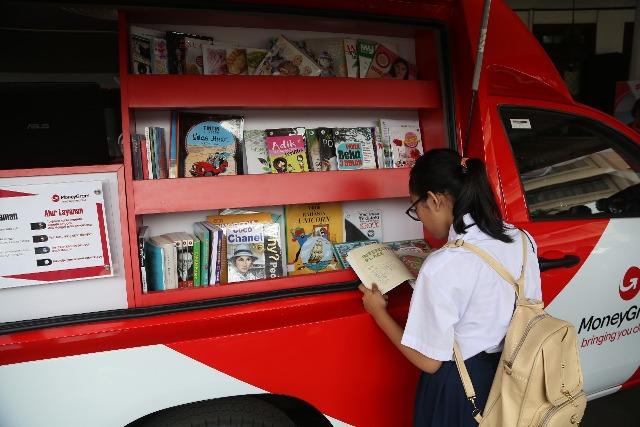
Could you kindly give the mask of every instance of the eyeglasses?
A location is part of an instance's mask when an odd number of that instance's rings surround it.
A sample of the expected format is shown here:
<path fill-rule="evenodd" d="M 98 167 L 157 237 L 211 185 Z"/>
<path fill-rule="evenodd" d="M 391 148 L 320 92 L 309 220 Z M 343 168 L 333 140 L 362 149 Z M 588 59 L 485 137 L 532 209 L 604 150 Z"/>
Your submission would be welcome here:
<path fill-rule="evenodd" d="M 417 204 L 425 199 L 424 195 L 423 197 L 419 197 L 405 212 L 405 214 L 415 221 L 420 221 L 420 218 L 418 217 L 417 210 Z"/>

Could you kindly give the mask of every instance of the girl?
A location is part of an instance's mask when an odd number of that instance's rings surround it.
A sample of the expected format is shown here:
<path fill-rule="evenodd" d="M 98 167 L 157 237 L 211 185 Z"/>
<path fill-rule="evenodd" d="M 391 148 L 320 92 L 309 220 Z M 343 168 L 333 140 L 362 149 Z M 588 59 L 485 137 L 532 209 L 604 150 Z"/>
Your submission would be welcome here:
<path fill-rule="evenodd" d="M 479 257 L 463 248 L 447 248 L 433 252 L 423 264 L 415 285 L 405 329 L 401 328 L 386 311 L 387 301 L 375 287 L 370 291 L 361 284 L 364 306 L 382 330 L 411 363 L 422 370 L 414 405 L 414 426 L 478 426 L 472 416 L 472 405 L 466 398 L 453 357 L 453 341 L 458 343 L 476 391 L 476 406 L 483 410 L 499 359 L 502 346 L 514 307 L 515 295 L 513 288 Z M 462 158 L 457 152 L 447 149 L 433 149 L 419 158 L 410 173 L 409 187 L 412 204 L 406 212 L 414 220 L 421 221 L 429 234 L 436 238 L 462 239 L 488 252 L 516 278 L 520 276 L 523 261 L 521 233 L 512 226 L 503 222 L 481 160 Z M 528 252 L 525 272 L 525 296 L 535 299 L 541 299 L 540 276 L 533 240 L 527 235 Z"/>

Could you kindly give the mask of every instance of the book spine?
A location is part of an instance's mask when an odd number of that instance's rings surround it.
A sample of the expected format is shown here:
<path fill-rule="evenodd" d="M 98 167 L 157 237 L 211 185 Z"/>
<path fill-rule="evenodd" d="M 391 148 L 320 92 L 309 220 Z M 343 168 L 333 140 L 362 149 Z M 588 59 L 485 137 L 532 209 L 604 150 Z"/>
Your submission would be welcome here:
<path fill-rule="evenodd" d="M 146 253 L 145 256 L 148 272 L 148 290 L 155 291 L 162 291 L 166 289 L 165 272 L 165 264 L 166 254 L 164 248 L 152 242 L 148 242 L 145 246 Z"/>
<path fill-rule="evenodd" d="M 148 154 L 149 150 L 147 140 L 145 136 L 141 136 L 140 141 L 141 146 L 140 147 L 141 152 L 142 174 L 142 179 L 149 179 L 149 161 Z"/>
<path fill-rule="evenodd" d="M 148 281 L 146 265 L 146 252 L 145 248 L 146 244 L 146 237 L 145 235 L 148 229 L 147 225 L 140 228 L 138 236 L 138 248 L 139 262 L 141 278 L 142 292 L 147 294 L 148 288 Z"/>
<path fill-rule="evenodd" d="M 167 177 L 166 150 L 165 144 L 163 139 L 163 129 L 159 127 L 152 127 L 151 132 L 153 136 L 155 158 L 154 156 L 156 173 L 155 176 L 157 178 L 162 179 Z"/>
<path fill-rule="evenodd" d="M 133 135 L 131 138 L 131 145 L 132 149 L 131 152 L 133 168 L 133 176 L 135 180 L 141 180 L 143 175 L 142 168 L 141 148 L 141 144 L 140 135 Z"/>
<path fill-rule="evenodd" d="M 175 111 L 171 111 L 170 137 L 169 162 L 168 164 L 169 168 L 169 178 L 178 178 L 177 153 L 178 148 L 177 145 L 177 117 L 178 113 Z"/>
<path fill-rule="evenodd" d="M 206 286 L 209 284 L 209 274 L 210 234 L 208 229 L 200 223 L 194 223 L 194 232 L 200 243 L 200 280 L 199 285 Z M 195 238 L 194 240 L 194 246 L 195 244 Z"/>
<path fill-rule="evenodd" d="M 194 285 L 195 260 L 194 253 L 194 242 L 192 236 L 191 236 L 183 232 L 182 248 L 184 260 L 182 261 L 188 263 L 188 265 L 183 267 L 186 271 L 186 287 L 193 287 Z"/>
<path fill-rule="evenodd" d="M 155 158 L 155 146 L 154 141 L 153 132 L 151 127 L 145 127 L 145 138 L 147 142 L 147 151 L 149 166 L 148 164 L 149 174 L 149 179 L 156 179 L 157 177 Z"/>
<path fill-rule="evenodd" d="M 201 247 L 202 243 L 198 237 L 194 235 L 193 242 L 193 286 L 198 288 L 201 284 Z"/>
<path fill-rule="evenodd" d="M 264 241 L 265 269 L 265 278 L 272 278 L 281 277 L 284 275 L 282 263 L 282 246 L 280 236 L 280 223 L 274 223 L 272 224 L 265 224 L 263 229 Z"/>

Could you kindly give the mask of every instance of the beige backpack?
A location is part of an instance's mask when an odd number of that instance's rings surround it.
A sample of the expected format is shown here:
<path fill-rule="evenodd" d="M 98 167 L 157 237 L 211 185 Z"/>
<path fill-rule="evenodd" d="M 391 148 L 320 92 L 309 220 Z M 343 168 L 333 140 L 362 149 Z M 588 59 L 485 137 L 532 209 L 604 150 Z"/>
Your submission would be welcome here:
<path fill-rule="evenodd" d="M 447 243 L 444 247 L 462 247 L 476 254 L 513 286 L 517 297 L 516 306 L 504 342 L 504 347 L 483 414 L 476 407 L 474 389 L 457 344 L 454 344 L 454 356 L 466 394 L 474 409 L 472 414 L 480 426 L 495 427 L 544 426 L 548 427 L 576 425 L 580 423 L 586 406 L 586 396 L 582 390 L 583 380 L 577 345 L 577 338 L 574 326 L 563 320 L 552 317 L 544 311 L 542 302 L 524 298 L 524 276 L 527 259 L 527 236 L 521 230 L 523 246 L 523 263 L 520 278 L 516 280 L 506 269 L 485 251 L 461 240 Z"/>

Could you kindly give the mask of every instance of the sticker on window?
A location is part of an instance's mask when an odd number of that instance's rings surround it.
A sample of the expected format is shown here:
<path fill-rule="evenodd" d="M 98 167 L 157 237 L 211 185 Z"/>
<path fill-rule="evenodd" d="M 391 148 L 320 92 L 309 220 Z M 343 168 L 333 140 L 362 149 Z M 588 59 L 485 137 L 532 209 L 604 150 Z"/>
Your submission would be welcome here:
<path fill-rule="evenodd" d="M 510 121 L 512 129 L 531 129 L 530 119 L 510 119 Z"/>

